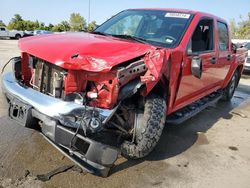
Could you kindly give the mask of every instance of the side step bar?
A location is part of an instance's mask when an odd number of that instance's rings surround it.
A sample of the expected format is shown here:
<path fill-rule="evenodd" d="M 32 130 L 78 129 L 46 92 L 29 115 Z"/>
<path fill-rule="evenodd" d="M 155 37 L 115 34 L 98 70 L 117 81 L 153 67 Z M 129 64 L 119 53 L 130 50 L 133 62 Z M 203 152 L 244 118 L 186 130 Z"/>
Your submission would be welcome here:
<path fill-rule="evenodd" d="M 222 91 L 217 91 L 219 92 L 215 92 L 191 104 L 184 108 L 179 110 L 173 114 L 168 117 L 167 118 L 166 122 L 169 124 L 176 125 L 178 125 L 182 123 L 188 119 L 194 116 L 209 106 L 211 106 L 215 104 L 222 96 Z"/>

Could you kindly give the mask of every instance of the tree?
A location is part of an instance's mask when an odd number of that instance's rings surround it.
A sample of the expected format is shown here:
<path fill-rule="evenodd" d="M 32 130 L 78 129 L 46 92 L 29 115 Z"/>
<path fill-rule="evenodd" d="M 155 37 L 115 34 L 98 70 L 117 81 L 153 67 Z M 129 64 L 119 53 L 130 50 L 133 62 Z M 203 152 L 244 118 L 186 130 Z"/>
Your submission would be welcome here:
<path fill-rule="evenodd" d="M 96 27 L 97 26 L 96 21 L 92 21 L 92 22 L 88 24 L 87 31 L 88 32 L 92 32 Z"/>
<path fill-rule="evenodd" d="M 23 20 L 20 14 L 15 14 L 13 18 L 12 17 L 11 22 L 18 22 L 23 21 Z"/>
<path fill-rule="evenodd" d="M 24 24 L 25 26 L 25 24 L 21 16 L 22 15 L 16 14 L 15 14 L 13 18 L 11 20 L 7 27 L 9 27 L 7 28 L 11 30 L 13 29 L 20 30 L 24 30 L 25 28 Z"/>
<path fill-rule="evenodd" d="M 60 32 L 64 31 L 64 26 L 61 24 L 58 24 L 54 25 L 54 27 L 52 29 L 53 32 Z"/>
<path fill-rule="evenodd" d="M 233 19 L 229 21 L 230 28 L 231 30 L 232 38 L 235 38 L 233 39 L 237 38 L 237 27 L 236 23 L 234 19 Z"/>
<path fill-rule="evenodd" d="M 5 27 L 6 26 L 4 22 L 1 20 L 0 21 L 0 26 L 4 26 Z"/>
<path fill-rule="evenodd" d="M 78 13 L 72 13 L 70 16 L 70 27 L 72 31 L 82 31 L 84 30 L 85 32 L 86 28 L 86 20 Z"/>
<path fill-rule="evenodd" d="M 64 32 L 65 31 L 69 31 L 70 29 L 70 25 L 68 21 L 62 21 L 61 24 L 63 27 Z"/>
<path fill-rule="evenodd" d="M 46 27 L 44 23 L 43 22 L 39 22 L 39 28 L 37 29 L 42 30 L 46 30 Z"/>
<path fill-rule="evenodd" d="M 54 26 L 53 24 L 49 23 L 49 25 L 44 27 L 44 30 L 52 31 Z"/>
<path fill-rule="evenodd" d="M 250 39 L 250 11 L 248 14 L 248 20 L 241 20 L 240 24 L 239 22 L 239 27 L 237 31 L 237 34 L 238 38 L 245 39 Z"/>
<path fill-rule="evenodd" d="M 52 31 L 55 32 L 69 31 L 70 30 L 70 26 L 68 22 L 66 21 L 62 21 L 62 22 L 58 24 L 53 26 Z"/>

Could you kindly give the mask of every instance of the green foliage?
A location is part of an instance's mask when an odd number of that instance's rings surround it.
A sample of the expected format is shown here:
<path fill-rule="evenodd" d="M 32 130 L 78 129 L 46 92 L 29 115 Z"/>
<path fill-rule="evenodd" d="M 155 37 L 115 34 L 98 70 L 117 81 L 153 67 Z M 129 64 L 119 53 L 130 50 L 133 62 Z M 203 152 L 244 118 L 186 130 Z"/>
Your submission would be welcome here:
<path fill-rule="evenodd" d="M 230 28 L 231 30 L 232 38 L 236 38 L 236 36 L 237 28 L 236 23 L 234 19 L 233 19 L 229 21 Z"/>
<path fill-rule="evenodd" d="M 68 21 L 62 21 L 61 24 L 63 27 L 63 31 L 70 31 L 70 25 Z"/>
<path fill-rule="evenodd" d="M 7 28 L 11 30 L 13 29 L 20 30 L 24 30 L 25 26 L 24 24 L 25 24 L 21 16 L 22 15 L 16 14 L 15 14 L 13 18 L 11 20 L 7 27 Z"/>
<path fill-rule="evenodd" d="M 238 27 L 233 19 L 232 21 L 231 19 L 230 23 L 230 26 L 232 34 L 232 37 L 236 39 L 250 39 L 250 11 L 248 14 L 248 19 L 246 20 L 242 20 L 242 16 L 240 16 L 241 20 L 238 24 Z"/>
<path fill-rule="evenodd" d="M 50 23 L 49 25 L 44 27 L 44 30 L 51 31 L 53 30 L 54 25 Z"/>
<path fill-rule="evenodd" d="M 37 19 L 36 21 L 24 20 L 21 15 L 17 14 L 14 15 L 14 16 L 9 23 L 7 27 L 8 29 L 13 30 L 13 29 L 25 31 L 26 30 L 30 31 L 35 30 L 46 30 L 55 32 L 70 31 L 86 31 L 90 32 L 94 30 L 96 27 L 96 22 L 94 21 L 87 25 L 86 20 L 78 13 L 72 13 L 70 16 L 70 20 L 68 21 L 63 21 L 58 24 L 53 25 L 53 24 L 46 25 L 42 22 L 39 22 Z M 5 25 L 0 19 L 0 26 L 5 26 Z"/>
<path fill-rule="evenodd" d="M 1 20 L 0 21 L 0 26 L 4 26 L 5 27 L 6 26 L 4 22 Z"/>
<path fill-rule="evenodd" d="M 69 31 L 70 30 L 70 26 L 68 22 L 66 21 L 62 21 L 62 22 L 58 24 L 53 26 L 52 31 L 55 32 Z"/>
<path fill-rule="evenodd" d="M 88 24 L 87 31 L 88 32 L 92 32 L 96 27 L 97 26 L 96 21 L 92 21 L 92 22 Z"/>
<path fill-rule="evenodd" d="M 70 21 L 69 21 L 71 29 L 71 31 L 86 31 L 86 20 L 78 13 L 72 13 L 70 16 Z"/>

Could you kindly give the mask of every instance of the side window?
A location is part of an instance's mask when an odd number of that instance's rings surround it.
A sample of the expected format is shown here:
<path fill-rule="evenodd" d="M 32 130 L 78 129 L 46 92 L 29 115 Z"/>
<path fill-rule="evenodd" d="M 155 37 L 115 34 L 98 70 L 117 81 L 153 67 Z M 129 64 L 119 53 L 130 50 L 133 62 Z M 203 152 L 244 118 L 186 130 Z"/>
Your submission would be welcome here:
<path fill-rule="evenodd" d="M 218 28 L 219 45 L 219 49 L 222 51 L 225 51 L 229 49 L 229 39 L 228 28 L 226 24 L 221 22 L 217 22 Z"/>
<path fill-rule="evenodd" d="M 213 24 L 213 20 L 211 19 L 202 19 L 198 24 L 194 32 L 190 41 L 189 48 L 191 48 L 192 52 L 203 52 L 210 51 L 214 49 L 214 43 Z"/>
<path fill-rule="evenodd" d="M 5 31 L 5 28 L 0 28 L 1 31 Z"/>

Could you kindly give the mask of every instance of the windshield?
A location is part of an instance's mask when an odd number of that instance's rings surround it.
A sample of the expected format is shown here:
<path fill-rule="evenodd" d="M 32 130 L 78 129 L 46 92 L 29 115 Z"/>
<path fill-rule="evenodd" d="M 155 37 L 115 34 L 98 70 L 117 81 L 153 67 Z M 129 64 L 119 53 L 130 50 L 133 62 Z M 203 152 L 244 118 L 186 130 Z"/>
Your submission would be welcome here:
<path fill-rule="evenodd" d="M 93 33 L 96 33 L 115 36 L 115 37 L 130 36 L 130 38 L 134 37 L 135 39 L 139 39 L 144 42 L 153 45 L 169 48 L 173 47 L 179 43 L 191 19 L 192 15 L 190 14 L 174 12 L 170 12 L 158 10 L 126 10 L 116 15 L 96 29 Z M 125 39 L 129 39 L 128 37 Z"/>

